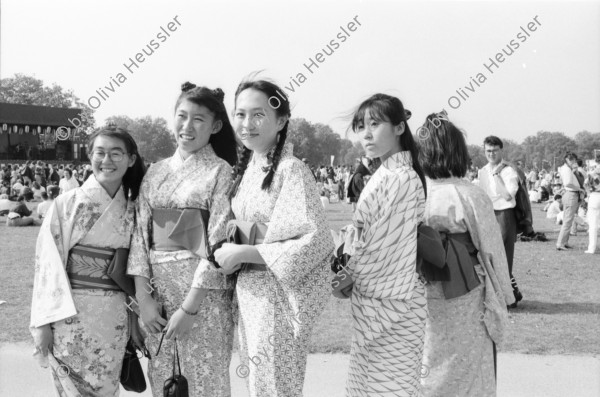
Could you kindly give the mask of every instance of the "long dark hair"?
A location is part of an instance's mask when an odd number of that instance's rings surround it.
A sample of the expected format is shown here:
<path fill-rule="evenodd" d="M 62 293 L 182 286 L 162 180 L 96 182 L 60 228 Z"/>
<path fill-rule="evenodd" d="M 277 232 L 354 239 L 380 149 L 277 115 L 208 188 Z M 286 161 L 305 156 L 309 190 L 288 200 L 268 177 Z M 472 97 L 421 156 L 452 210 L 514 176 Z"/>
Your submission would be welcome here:
<path fill-rule="evenodd" d="M 421 180 L 425 195 L 427 195 L 425 177 L 418 160 L 418 152 L 416 144 L 407 122 L 410 117 L 411 113 L 405 109 L 402 103 L 398 98 L 381 93 L 377 93 L 366 100 L 360 105 L 354 114 L 351 125 L 352 130 L 356 132 L 359 126 L 363 124 L 365 115 L 368 110 L 372 119 L 382 122 L 389 122 L 394 126 L 398 126 L 402 121 L 404 124 L 404 132 L 399 138 L 399 142 L 402 149 L 410 152 L 412 159 L 412 167 L 418 175 Z"/>
<path fill-rule="evenodd" d="M 182 91 L 175 104 L 175 113 L 182 101 L 187 100 L 199 106 L 203 106 L 210 110 L 214 115 L 215 120 L 219 120 L 223 123 L 220 131 L 210 136 L 209 142 L 217 155 L 226 161 L 233 167 L 237 161 L 237 155 L 235 135 L 227 114 L 224 102 L 224 92 L 219 88 L 212 90 L 206 87 L 199 87 L 189 82 L 185 82 L 181 87 Z"/>
<path fill-rule="evenodd" d="M 256 80 L 254 81 L 243 81 L 239 84 L 235 93 L 235 105 L 237 108 L 237 99 L 240 93 L 247 89 L 254 89 L 263 93 L 269 98 L 269 103 L 276 113 L 277 117 L 287 117 L 288 119 L 283 127 L 278 133 L 278 140 L 274 150 L 270 151 L 267 155 L 270 165 L 267 170 L 267 174 L 263 180 L 261 188 L 267 191 L 270 187 L 281 158 L 281 155 L 287 136 L 289 121 L 291 114 L 289 101 L 287 95 L 274 83 L 264 80 Z M 231 194 L 233 196 L 236 192 L 246 169 L 252 153 L 251 150 L 242 145 L 240 155 L 233 174 L 235 181 Z M 272 106 L 271 98 L 277 99 L 277 107 Z"/>
<path fill-rule="evenodd" d="M 105 136 L 121 140 L 124 144 L 129 155 L 135 155 L 136 159 L 133 165 L 127 169 L 122 181 L 125 197 L 135 200 L 139 194 L 141 183 L 146 170 L 143 160 L 138 150 L 136 142 L 127 130 L 122 128 L 117 127 L 115 123 L 109 123 L 108 125 L 94 131 L 88 140 L 88 156 L 91 160 L 95 139 L 100 136 Z"/>

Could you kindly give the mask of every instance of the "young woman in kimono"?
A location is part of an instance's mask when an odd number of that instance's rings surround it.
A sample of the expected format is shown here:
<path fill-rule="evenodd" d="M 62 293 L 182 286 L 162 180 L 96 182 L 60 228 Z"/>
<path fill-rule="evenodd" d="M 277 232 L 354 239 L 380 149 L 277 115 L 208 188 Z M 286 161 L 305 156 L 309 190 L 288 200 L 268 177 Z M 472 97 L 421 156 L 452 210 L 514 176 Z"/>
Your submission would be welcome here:
<path fill-rule="evenodd" d="M 144 179 L 136 208 L 137 219 L 128 264 L 128 274 L 135 276 L 137 296 L 142 321 L 150 333 L 146 344 L 152 353 L 156 353 L 163 332 L 165 337 L 160 354 L 152 356 L 148 372 L 154 396 L 162 396 L 164 381 L 172 375 L 172 339 L 177 339 L 182 372 L 188 381 L 190 396 L 230 396 L 229 366 L 233 339 L 233 322 L 231 308 L 232 287 L 206 256 L 197 245 L 203 237 L 200 227 L 203 209 L 210 213 L 208 221 L 204 220 L 210 246 L 225 240 L 226 225 L 231 216 L 228 193 L 232 185 L 231 166 L 237 159 L 235 137 L 223 103 L 224 93 L 219 89 L 214 90 L 185 83 L 175 106 L 174 132 L 178 148 L 173 156 L 151 166 Z M 163 309 L 166 317 L 161 316 Z"/>
<path fill-rule="evenodd" d="M 474 247 L 472 260 L 466 259 L 479 280 L 479 285 L 454 298 L 446 299 L 442 281 L 427 281 L 426 286 L 429 315 L 426 325 L 426 334 L 423 364 L 428 375 L 422 378 L 424 395 L 428 397 L 440 396 L 489 397 L 496 395 L 495 365 L 495 343 L 500 343 L 507 320 L 507 305 L 514 301 L 501 233 L 497 225 L 491 201 L 485 192 L 468 181 L 465 177 L 468 168 L 469 154 L 463 133 L 443 114 L 430 114 L 424 124 L 430 132 L 419 135 L 419 158 L 427 179 L 429 193 L 424 215 L 424 223 L 454 239 L 460 238 L 465 245 Z M 463 274 L 468 272 L 462 267 Z"/>
<path fill-rule="evenodd" d="M 239 312 L 240 353 L 242 364 L 238 369 L 239 376 L 246 376 L 250 395 L 263 397 L 276 396 L 289 397 L 302 396 L 309 340 L 316 320 L 322 312 L 329 298 L 328 281 L 329 269 L 328 260 L 332 253 L 334 245 L 320 201 L 314 177 L 304 163 L 292 155 L 292 145 L 286 143 L 290 113 L 289 103 L 282 90 L 270 81 L 243 81 L 237 88 L 235 99 L 234 127 L 244 146 L 236 171 L 236 184 L 233 191 L 232 209 L 237 220 L 268 224 L 263 243 L 255 245 L 224 244 L 214 255 L 226 274 L 241 269 L 237 277 L 236 302 Z"/>
<path fill-rule="evenodd" d="M 78 395 L 64 387 L 61 377 L 68 376 L 81 396 L 118 396 L 122 361 L 130 332 L 136 345 L 143 346 L 143 339 L 138 328 L 136 316 L 127 314 L 126 295 L 106 273 L 116 249 L 129 248 L 134 218 L 133 202 L 137 197 L 145 168 L 135 142 L 129 133 L 122 129 L 110 126 L 96 132 L 90 137 L 88 155 L 94 172 L 82 186 L 57 197 L 49 208 L 40 230 L 36 246 L 35 273 L 31 314 L 31 329 L 36 347 L 36 355 L 40 356 L 43 365 L 50 350 L 61 367 L 52 373 L 57 393 L 61 397 Z"/>
<path fill-rule="evenodd" d="M 346 268 L 354 283 L 351 299 L 354 332 L 352 342 L 349 373 L 346 388 L 346 396 L 420 396 L 420 377 L 425 321 L 427 313 L 424 285 L 416 274 L 416 248 L 417 226 L 422 217 L 425 202 L 424 177 L 418 162 L 415 142 L 406 121 L 407 117 L 402 103 L 398 98 L 382 94 L 375 94 L 360 105 L 352 120 L 352 129 L 359 134 L 368 157 L 381 160 L 381 164 L 362 191 L 353 219 L 353 224 L 357 231 L 353 254 Z"/>

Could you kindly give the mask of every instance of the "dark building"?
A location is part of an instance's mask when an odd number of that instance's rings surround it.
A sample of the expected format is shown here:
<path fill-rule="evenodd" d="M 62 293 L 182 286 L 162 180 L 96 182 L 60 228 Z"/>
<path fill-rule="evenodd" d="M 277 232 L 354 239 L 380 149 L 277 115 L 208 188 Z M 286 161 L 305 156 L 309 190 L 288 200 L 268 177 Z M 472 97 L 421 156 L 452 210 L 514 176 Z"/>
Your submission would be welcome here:
<path fill-rule="evenodd" d="M 32 160 L 59 161 L 87 161 L 85 140 L 81 139 L 79 134 L 73 125 L 80 125 L 79 121 L 81 109 L 71 108 L 62 108 L 6 103 L 0 103 L 0 161 L 17 161 Z M 72 124 L 69 120 L 75 120 Z"/>

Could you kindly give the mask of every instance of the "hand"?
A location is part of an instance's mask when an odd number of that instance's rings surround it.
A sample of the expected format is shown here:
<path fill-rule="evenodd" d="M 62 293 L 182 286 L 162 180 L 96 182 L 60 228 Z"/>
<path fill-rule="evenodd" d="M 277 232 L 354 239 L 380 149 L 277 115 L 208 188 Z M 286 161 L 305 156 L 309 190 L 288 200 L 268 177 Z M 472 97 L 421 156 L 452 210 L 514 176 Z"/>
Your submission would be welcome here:
<path fill-rule="evenodd" d="M 47 356 L 49 351 L 52 351 L 53 343 L 53 333 L 50 325 L 47 324 L 40 327 L 35 328 L 34 335 L 34 344 L 37 351 L 39 352 L 45 357 Z"/>
<path fill-rule="evenodd" d="M 165 328 L 166 335 L 165 335 L 167 339 L 175 338 L 179 340 L 186 338 L 189 332 L 192 328 L 194 321 L 194 317 L 187 314 L 180 308 L 172 315 L 167 324 Z"/>
<path fill-rule="evenodd" d="M 167 324 L 167 320 L 161 317 L 160 312 L 160 307 L 159 303 L 154 300 L 150 295 L 146 295 L 141 298 L 138 298 L 140 307 L 140 314 L 142 321 L 149 331 L 153 333 L 158 333 L 162 331 L 163 327 Z"/>
<path fill-rule="evenodd" d="M 243 256 L 244 246 L 228 243 L 224 243 L 219 249 L 215 251 L 214 255 L 216 260 L 221 267 L 219 271 L 224 274 L 231 274 L 240 269 L 241 265 L 243 261 Z"/>

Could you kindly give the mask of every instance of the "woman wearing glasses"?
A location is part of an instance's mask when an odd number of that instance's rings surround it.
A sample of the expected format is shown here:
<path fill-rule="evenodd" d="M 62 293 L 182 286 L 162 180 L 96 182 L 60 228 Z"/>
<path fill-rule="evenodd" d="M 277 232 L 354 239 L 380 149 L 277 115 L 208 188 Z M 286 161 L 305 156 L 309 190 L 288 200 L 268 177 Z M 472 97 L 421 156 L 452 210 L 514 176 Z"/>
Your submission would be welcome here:
<path fill-rule="evenodd" d="M 137 197 L 145 169 L 134 140 L 128 132 L 114 126 L 109 126 L 94 133 L 89 140 L 89 152 L 93 173 L 83 185 L 57 197 L 49 208 L 39 233 L 36 249 L 35 273 L 31 314 L 31 330 L 40 361 L 44 366 L 50 352 L 52 356 L 54 385 L 59 396 L 89 395 L 100 396 L 118 396 L 122 362 L 129 333 L 137 346 L 143 346 L 143 339 L 137 325 L 137 316 L 128 316 L 125 293 L 106 273 L 117 249 L 129 248 L 133 224 L 134 209 L 133 202 Z"/>
<path fill-rule="evenodd" d="M 161 354 L 154 356 L 148 372 L 154 396 L 162 396 L 164 381 L 172 375 L 172 341 L 176 338 L 183 374 L 188 379 L 190 396 L 230 396 L 229 368 L 233 338 L 233 321 L 231 311 L 232 287 L 209 259 L 211 247 L 225 240 L 227 223 L 231 216 L 228 192 L 232 185 L 231 166 L 237 159 L 235 137 L 223 103 L 224 93 L 219 89 L 214 90 L 185 83 L 175 106 L 174 132 L 178 147 L 172 157 L 152 165 L 144 179 L 136 209 L 136 224 L 128 264 L 128 274 L 135 276 L 137 296 L 142 321 L 150 333 L 146 344 L 153 353 L 157 351 L 163 330 L 165 338 Z M 209 247 L 198 245 L 207 235 Z"/>

